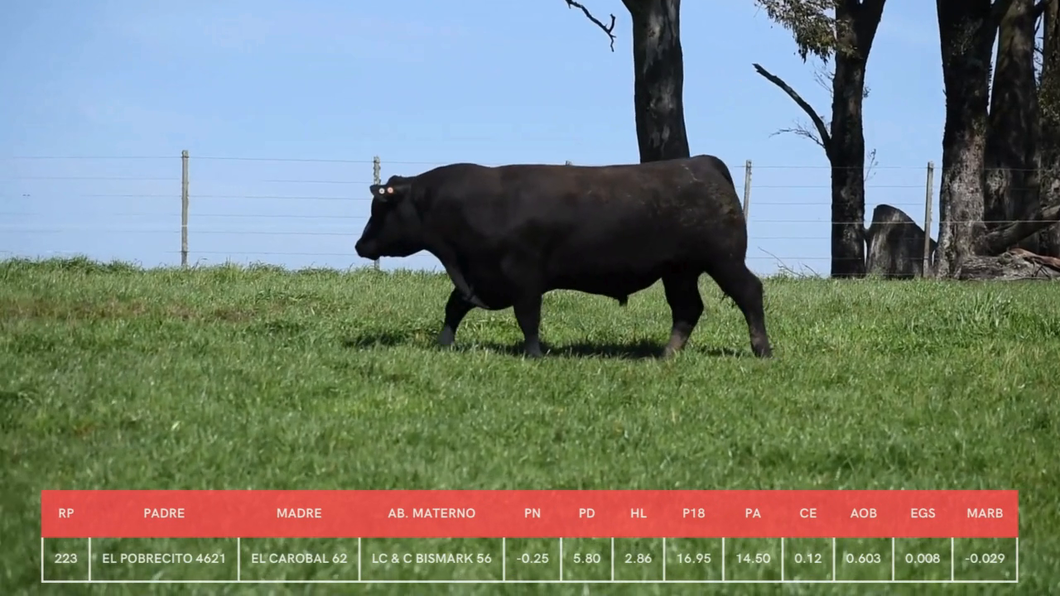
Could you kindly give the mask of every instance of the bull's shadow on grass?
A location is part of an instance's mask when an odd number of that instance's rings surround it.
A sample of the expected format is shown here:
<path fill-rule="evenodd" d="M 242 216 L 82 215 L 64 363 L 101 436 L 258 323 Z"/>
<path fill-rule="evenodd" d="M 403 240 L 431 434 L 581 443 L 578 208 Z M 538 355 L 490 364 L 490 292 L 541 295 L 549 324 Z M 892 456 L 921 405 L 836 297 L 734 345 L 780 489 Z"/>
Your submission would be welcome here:
<path fill-rule="evenodd" d="M 522 342 L 506 343 L 460 339 L 450 348 L 444 348 L 437 345 L 433 337 L 427 343 L 419 333 L 373 330 L 342 338 L 341 345 L 346 349 L 370 349 L 376 347 L 414 346 L 442 350 L 452 350 L 460 352 L 483 349 L 509 356 L 520 357 L 524 355 Z M 606 342 L 602 343 L 580 342 L 558 345 L 541 342 L 547 358 L 592 358 L 597 357 L 624 360 L 647 360 L 661 358 L 665 344 L 644 340 L 629 343 Z M 689 346 L 684 351 L 716 357 L 744 357 L 750 354 L 730 348 Z"/>
<path fill-rule="evenodd" d="M 570 344 L 556 345 L 542 341 L 542 348 L 546 358 L 585 358 L 600 357 L 612 359 L 635 360 L 655 359 L 661 356 L 664 347 L 653 342 L 643 340 L 627 344 L 610 342 L 604 343 L 579 342 Z M 462 343 L 458 341 L 453 349 L 464 351 L 476 349 L 484 349 L 506 355 L 520 357 L 524 355 L 522 342 L 508 344 L 495 342 L 471 341 L 466 340 Z"/>
<path fill-rule="evenodd" d="M 629 343 L 617 343 L 611 342 L 601 343 L 579 342 L 569 344 L 557 345 L 542 342 L 542 348 L 545 352 L 545 358 L 601 358 L 621 360 L 648 360 L 661 358 L 665 344 L 644 340 Z M 462 344 L 458 342 L 453 349 L 463 350 L 486 349 L 507 355 L 520 356 L 524 355 L 522 342 L 511 344 L 503 344 L 492 342 L 466 342 Z M 743 352 L 729 348 L 701 347 L 690 345 L 684 349 L 684 353 L 693 353 L 716 357 L 750 357 L 750 352 Z"/>
<path fill-rule="evenodd" d="M 368 349 L 376 347 L 392 347 L 419 343 L 413 334 L 409 332 L 401 332 L 372 330 L 349 336 L 342 338 L 341 343 L 342 347 L 352 349 Z"/>
<path fill-rule="evenodd" d="M 599 357 L 621 359 L 657 359 L 662 357 L 665 344 L 643 340 L 627 344 L 611 343 L 598 344 L 583 342 L 558 346 L 546 346 L 550 351 L 549 356 L 570 357 Z M 699 347 L 690 345 L 684 349 L 684 353 L 694 353 L 703 354 L 714 357 L 738 357 L 747 355 L 739 351 L 725 348 Z M 521 346 L 515 347 L 521 350 Z"/>

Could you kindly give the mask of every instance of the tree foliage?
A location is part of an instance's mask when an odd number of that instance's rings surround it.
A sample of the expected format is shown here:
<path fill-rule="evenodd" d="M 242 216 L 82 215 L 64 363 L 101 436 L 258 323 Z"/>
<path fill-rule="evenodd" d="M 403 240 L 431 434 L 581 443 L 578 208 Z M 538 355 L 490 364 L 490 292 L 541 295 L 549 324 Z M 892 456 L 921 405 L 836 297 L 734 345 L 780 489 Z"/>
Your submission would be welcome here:
<path fill-rule="evenodd" d="M 827 63 L 836 49 L 837 43 L 836 27 L 837 23 L 834 14 L 836 0 L 754 0 L 756 5 L 764 9 L 769 18 L 790 31 L 793 35 L 798 48 L 797 54 L 805 61 L 812 55 Z"/>

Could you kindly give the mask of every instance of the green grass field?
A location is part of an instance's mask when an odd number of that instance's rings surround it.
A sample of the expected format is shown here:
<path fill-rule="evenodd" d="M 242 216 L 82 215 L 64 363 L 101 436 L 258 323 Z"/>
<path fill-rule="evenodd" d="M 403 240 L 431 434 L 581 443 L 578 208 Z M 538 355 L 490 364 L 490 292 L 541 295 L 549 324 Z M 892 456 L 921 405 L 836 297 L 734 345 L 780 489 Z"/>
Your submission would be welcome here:
<path fill-rule="evenodd" d="M 519 357 L 521 336 L 511 312 L 471 312 L 457 335 L 457 349 L 444 351 L 433 346 L 450 284 L 441 274 L 283 270 L 269 267 L 142 270 L 75 259 L 0 262 L 0 593 L 86 593 L 661 594 L 964 594 L 1060 594 L 1060 289 L 1047 283 L 995 284 L 767 279 L 767 320 L 777 358 L 763 362 L 752 357 L 743 316 L 705 276 L 701 282 L 707 309 L 686 351 L 670 362 L 651 358 L 669 336 L 670 315 L 659 286 L 632 297 L 624 309 L 612 300 L 568 292 L 546 296 L 541 337 L 552 354 L 536 362 Z M 742 586 L 372 585 L 326 590 L 304 585 L 203 587 L 116 585 L 105 586 L 40 586 L 40 489 L 257 489 L 470 488 L 483 489 L 813 489 L 1018 489 L 1020 493 L 1020 584 L 1016 586 Z"/>

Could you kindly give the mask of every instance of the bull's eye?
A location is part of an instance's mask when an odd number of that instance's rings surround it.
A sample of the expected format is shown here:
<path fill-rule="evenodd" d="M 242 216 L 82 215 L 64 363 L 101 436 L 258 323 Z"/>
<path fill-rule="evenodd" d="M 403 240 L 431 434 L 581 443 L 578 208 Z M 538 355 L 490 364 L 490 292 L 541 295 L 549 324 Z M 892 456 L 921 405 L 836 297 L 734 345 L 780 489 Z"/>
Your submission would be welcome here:
<path fill-rule="evenodd" d="M 389 194 L 393 194 L 394 190 L 393 187 L 387 187 L 386 192 Z"/>
<path fill-rule="evenodd" d="M 381 194 L 381 195 L 385 193 L 385 190 L 382 188 L 379 189 L 379 194 Z"/>

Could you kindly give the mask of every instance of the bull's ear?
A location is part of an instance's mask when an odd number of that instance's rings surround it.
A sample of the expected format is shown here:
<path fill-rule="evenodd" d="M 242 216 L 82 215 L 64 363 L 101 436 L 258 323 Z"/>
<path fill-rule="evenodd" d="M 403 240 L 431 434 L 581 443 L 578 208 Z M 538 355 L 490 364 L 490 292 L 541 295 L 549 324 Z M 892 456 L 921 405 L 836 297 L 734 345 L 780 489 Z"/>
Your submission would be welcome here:
<path fill-rule="evenodd" d="M 397 202 L 402 200 L 411 195 L 413 189 L 412 184 L 406 181 L 389 181 L 388 183 L 382 184 L 374 184 L 370 186 L 373 198 L 382 202 Z"/>
<path fill-rule="evenodd" d="M 406 181 L 392 181 L 382 185 L 382 190 L 380 195 L 384 200 L 393 201 L 397 201 L 402 200 L 409 196 L 412 190 L 412 184 Z"/>

